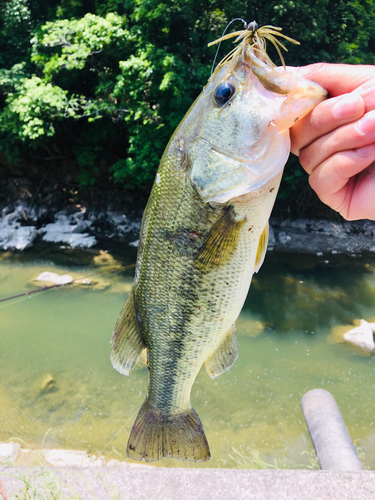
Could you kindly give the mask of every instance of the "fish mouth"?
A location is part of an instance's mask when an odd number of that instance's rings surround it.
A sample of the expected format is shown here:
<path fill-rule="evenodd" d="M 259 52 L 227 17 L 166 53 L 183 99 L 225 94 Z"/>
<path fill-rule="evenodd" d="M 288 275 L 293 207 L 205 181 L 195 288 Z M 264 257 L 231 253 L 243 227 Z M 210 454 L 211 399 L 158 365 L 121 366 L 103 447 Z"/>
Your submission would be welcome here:
<path fill-rule="evenodd" d="M 276 177 L 282 171 L 290 152 L 289 130 L 279 133 L 274 126 L 274 136 L 272 142 L 233 149 L 221 148 L 204 139 L 200 139 L 205 143 L 205 152 L 197 156 L 193 162 L 191 173 L 191 180 L 201 196 L 204 202 L 226 203 L 230 200 L 239 196 L 260 190 L 270 181 Z M 210 158 L 210 162 L 206 162 L 207 154 Z"/>

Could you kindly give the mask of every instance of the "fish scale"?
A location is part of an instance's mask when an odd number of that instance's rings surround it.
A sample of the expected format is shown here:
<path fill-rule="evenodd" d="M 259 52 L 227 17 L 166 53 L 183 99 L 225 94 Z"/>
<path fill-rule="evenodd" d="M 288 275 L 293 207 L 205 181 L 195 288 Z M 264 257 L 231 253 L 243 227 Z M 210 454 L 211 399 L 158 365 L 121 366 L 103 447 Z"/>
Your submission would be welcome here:
<path fill-rule="evenodd" d="M 271 64 L 265 52 L 263 37 L 273 36 L 269 27 L 258 29 L 259 35 L 244 35 L 237 51 L 220 63 L 201 94 L 192 106 L 170 140 L 162 159 L 143 218 L 134 284 L 116 324 L 112 340 L 111 360 L 115 368 L 124 375 L 129 375 L 143 349 L 147 348 L 148 370 L 148 388 L 147 395 L 134 424 L 128 443 L 127 456 L 139 460 L 154 461 L 164 457 L 201 461 L 209 460 L 210 452 L 200 419 L 190 404 L 190 391 L 203 362 L 212 379 L 230 369 L 239 354 L 234 324 L 243 306 L 254 272 L 258 271 L 263 261 L 268 242 L 268 222 L 281 180 L 282 171 L 290 149 L 289 128 L 296 118 L 302 117 L 327 95 L 321 87 L 286 71 L 282 73 Z"/>

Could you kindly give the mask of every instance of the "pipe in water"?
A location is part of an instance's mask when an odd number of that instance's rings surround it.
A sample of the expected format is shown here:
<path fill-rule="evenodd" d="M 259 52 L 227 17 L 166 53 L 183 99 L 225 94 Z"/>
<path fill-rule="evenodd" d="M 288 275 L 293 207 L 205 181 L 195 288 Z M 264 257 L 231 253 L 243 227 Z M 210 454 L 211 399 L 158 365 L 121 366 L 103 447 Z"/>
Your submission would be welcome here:
<path fill-rule="evenodd" d="M 321 389 L 315 389 L 306 393 L 301 400 L 302 409 L 316 453 L 321 470 L 363 471 L 363 467 L 339 409 L 334 398 L 328 391 Z"/>

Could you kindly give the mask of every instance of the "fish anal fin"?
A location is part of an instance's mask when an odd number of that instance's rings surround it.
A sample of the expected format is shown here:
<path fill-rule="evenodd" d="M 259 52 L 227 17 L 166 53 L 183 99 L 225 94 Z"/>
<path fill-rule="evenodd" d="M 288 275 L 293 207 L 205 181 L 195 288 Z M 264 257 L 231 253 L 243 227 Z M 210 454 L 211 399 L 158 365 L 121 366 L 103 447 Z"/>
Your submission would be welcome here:
<path fill-rule="evenodd" d="M 136 319 L 134 307 L 133 295 L 131 291 L 127 300 L 121 311 L 115 326 L 111 341 L 112 347 L 110 357 L 112 364 L 117 371 L 124 375 L 129 375 L 140 356 L 142 352 L 146 347 L 140 335 Z"/>
<path fill-rule="evenodd" d="M 258 272 L 264 261 L 267 249 L 269 236 L 269 222 L 267 222 L 267 223 L 260 238 L 257 251 L 255 264 L 254 271 L 256 273 Z"/>
<path fill-rule="evenodd" d="M 146 398 L 141 408 L 134 424 L 128 441 L 127 452 L 128 457 L 137 460 L 144 460 L 150 462 L 156 461 L 164 457 L 193 461 L 207 461 L 210 457 L 210 453 L 208 443 L 200 420 L 194 409 L 190 408 L 175 414 L 166 414 L 154 408 Z"/>
<path fill-rule="evenodd" d="M 235 331 L 235 327 L 233 324 L 225 336 L 225 337 L 216 350 L 206 361 L 206 370 L 210 377 L 214 379 L 226 371 L 230 369 L 238 357 L 238 345 L 236 336 Z"/>
<path fill-rule="evenodd" d="M 214 266 L 218 266 L 226 263 L 228 259 L 232 256 L 236 248 L 244 218 L 240 219 L 237 218 L 233 207 L 229 207 L 222 217 L 213 225 L 203 241 L 195 260 L 195 265 L 206 271 L 210 271 Z"/>

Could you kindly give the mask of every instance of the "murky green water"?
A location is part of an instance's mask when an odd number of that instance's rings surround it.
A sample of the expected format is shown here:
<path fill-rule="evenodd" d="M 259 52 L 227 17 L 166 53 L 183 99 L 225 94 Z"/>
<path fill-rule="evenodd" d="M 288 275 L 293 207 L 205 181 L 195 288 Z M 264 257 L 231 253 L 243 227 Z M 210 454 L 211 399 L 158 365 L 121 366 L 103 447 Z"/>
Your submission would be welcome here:
<path fill-rule="evenodd" d="M 375 265 L 368 260 L 345 260 L 324 262 L 325 258 L 269 254 L 262 269 L 253 282 L 245 307 L 237 323 L 240 356 L 232 369 L 213 382 L 202 368 L 192 391 L 192 404 L 202 419 L 213 457 L 207 464 L 188 464 L 166 459 L 155 465 L 202 467 L 252 467 L 255 451 L 269 464 L 290 467 L 309 466 L 309 455 L 300 453 L 313 450 L 300 407 L 300 399 L 306 391 L 318 387 L 327 389 L 334 395 L 355 443 L 363 449 L 365 466 L 375 470 L 375 397 L 374 357 L 341 342 L 334 327 L 347 324 L 357 318 L 375 318 Z M 34 280 L 42 271 L 72 274 L 74 278 L 96 274 L 88 278 L 97 285 L 70 285 L 0 303 L 0 441 L 16 437 L 35 447 L 82 449 L 105 456 L 126 459 L 126 443 L 137 411 L 146 393 L 147 371 L 144 365 L 137 366 L 130 377 L 120 376 L 109 363 L 109 339 L 118 314 L 126 298 L 134 270 L 122 271 L 114 261 L 86 253 L 82 264 L 82 255 L 47 252 L 42 255 L 25 254 L 18 256 L 3 254 L 0 261 L 0 299 L 40 287 Z M 122 264 L 134 263 L 135 251 L 120 259 Z M 47 384 L 49 374 L 55 381 Z"/>

